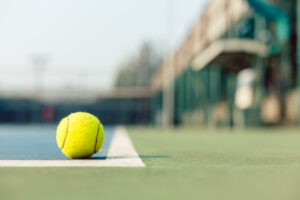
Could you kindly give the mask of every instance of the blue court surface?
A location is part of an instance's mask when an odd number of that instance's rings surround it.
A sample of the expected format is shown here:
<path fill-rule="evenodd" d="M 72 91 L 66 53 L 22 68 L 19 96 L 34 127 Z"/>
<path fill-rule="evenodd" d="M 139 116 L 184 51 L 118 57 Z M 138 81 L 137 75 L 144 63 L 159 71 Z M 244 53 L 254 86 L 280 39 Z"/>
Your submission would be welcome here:
<path fill-rule="evenodd" d="M 0 160 L 70 160 L 61 152 L 56 143 L 56 126 L 52 125 L 0 125 Z M 108 152 L 109 147 L 113 137 L 114 131 L 114 127 L 105 127 L 105 136 L 103 145 L 101 149 L 98 153 L 93 156 L 94 159 L 104 159 Z"/>

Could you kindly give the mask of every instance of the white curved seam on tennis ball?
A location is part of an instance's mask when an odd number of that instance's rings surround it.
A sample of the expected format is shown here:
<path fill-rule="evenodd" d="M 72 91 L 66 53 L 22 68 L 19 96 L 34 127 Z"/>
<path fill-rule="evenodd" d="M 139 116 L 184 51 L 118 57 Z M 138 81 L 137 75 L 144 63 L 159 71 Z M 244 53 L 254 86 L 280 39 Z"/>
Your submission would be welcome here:
<path fill-rule="evenodd" d="M 95 145 L 94 149 L 94 153 L 98 153 L 96 151 L 98 139 L 99 132 L 100 128 L 100 123 L 101 123 L 99 120 L 98 128 L 96 136 Z"/>
<path fill-rule="evenodd" d="M 61 149 L 63 149 L 67 140 L 69 127 L 69 117 L 67 117 L 67 127 L 66 134 L 63 145 Z"/>

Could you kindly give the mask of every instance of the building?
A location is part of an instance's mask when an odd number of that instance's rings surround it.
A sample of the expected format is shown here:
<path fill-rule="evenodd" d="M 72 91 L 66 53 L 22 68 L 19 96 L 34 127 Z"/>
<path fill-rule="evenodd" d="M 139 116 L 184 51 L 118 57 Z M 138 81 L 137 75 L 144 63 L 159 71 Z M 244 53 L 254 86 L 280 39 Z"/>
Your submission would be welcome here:
<path fill-rule="evenodd" d="M 160 122 L 163 110 L 165 89 L 174 88 L 174 100 L 169 104 L 172 108 L 169 114 L 173 123 L 178 124 L 190 124 L 220 126 L 240 126 L 270 124 L 295 123 L 299 120 L 299 108 L 297 88 L 300 84 L 300 72 L 297 62 L 297 37 L 298 29 L 296 11 L 298 5 L 296 0 L 275 0 L 271 1 L 255 0 L 211 0 L 207 6 L 204 12 L 191 29 L 188 35 L 174 55 L 168 59 L 152 78 L 151 85 L 153 95 L 151 107 L 153 121 Z M 166 72 L 174 72 L 174 77 L 168 78 Z"/>

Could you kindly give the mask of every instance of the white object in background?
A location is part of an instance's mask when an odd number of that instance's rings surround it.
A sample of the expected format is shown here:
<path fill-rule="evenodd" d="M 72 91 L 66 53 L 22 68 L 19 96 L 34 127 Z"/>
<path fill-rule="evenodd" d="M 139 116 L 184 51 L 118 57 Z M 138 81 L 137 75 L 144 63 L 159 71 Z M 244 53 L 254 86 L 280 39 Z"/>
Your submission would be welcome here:
<path fill-rule="evenodd" d="M 253 88 L 255 77 L 255 73 L 253 69 L 248 68 L 248 69 L 243 70 L 238 74 L 237 81 L 237 89 L 235 95 L 235 103 L 238 108 L 242 109 L 246 109 L 250 108 L 253 104 L 254 100 L 254 93 Z"/>

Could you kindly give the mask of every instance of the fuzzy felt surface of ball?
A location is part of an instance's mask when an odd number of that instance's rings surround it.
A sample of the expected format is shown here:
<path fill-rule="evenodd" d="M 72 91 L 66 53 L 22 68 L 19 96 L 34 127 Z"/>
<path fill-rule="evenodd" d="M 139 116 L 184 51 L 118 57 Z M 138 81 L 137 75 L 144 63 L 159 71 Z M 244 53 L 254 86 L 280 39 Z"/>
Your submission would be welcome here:
<path fill-rule="evenodd" d="M 57 128 L 56 133 L 56 138 L 58 146 L 65 155 L 73 159 L 88 158 L 99 151 L 103 143 L 104 137 L 104 131 L 103 127 L 101 123 L 97 117 L 89 113 L 83 112 L 75 112 L 77 113 L 72 113 L 66 117 L 61 120 Z"/>

